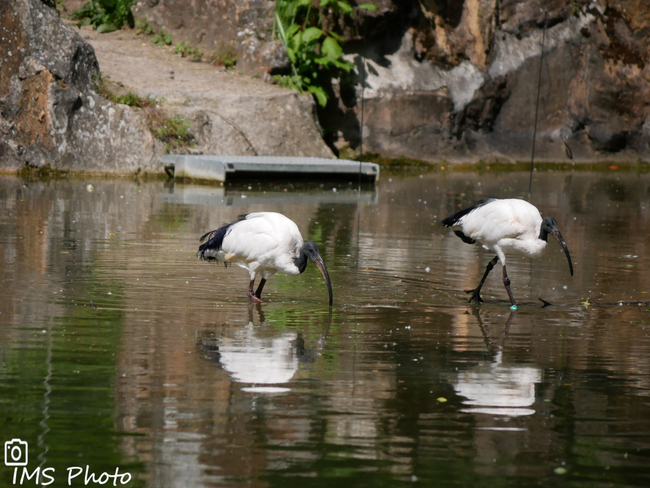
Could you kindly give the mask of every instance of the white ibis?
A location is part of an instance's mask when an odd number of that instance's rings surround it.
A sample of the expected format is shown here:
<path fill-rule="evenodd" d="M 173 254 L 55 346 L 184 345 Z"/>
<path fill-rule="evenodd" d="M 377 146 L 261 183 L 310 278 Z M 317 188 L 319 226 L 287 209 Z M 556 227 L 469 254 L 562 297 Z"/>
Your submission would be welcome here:
<path fill-rule="evenodd" d="M 503 282 L 509 297 L 512 308 L 517 309 L 510 287 L 510 280 L 507 275 L 505 252 L 515 251 L 530 257 L 538 257 L 547 246 L 547 235 L 552 234 L 562 246 L 568 261 L 571 275 L 573 276 L 573 267 L 569 251 L 553 217 L 542 218 L 537 208 L 524 200 L 516 199 L 487 199 L 472 207 L 460 211 L 442 220 L 441 225 L 448 227 L 458 226 L 462 230 L 454 230 L 455 234 L 465 243 L 474 244 L 478 242 L 487 248 L 496 252 L 496 256 L 488 263 L 486 270 L 477 288 L 465 292 L 472 295 L 468 301 L 484 302 L 480 296 L 481 289 L 488 275 L 498 260 L 503 266 Z"/>
<path fill-rule="evenodd" d="M 312 241 L 304 242 L 296 224 L 285 216 L 274 212 L 259 212 L 242 215 L 234 222 L 207 233 L 201 237 L 199 250 L 197 256 L 204 260 L 215 260 L 230 264 L 234 263 L 248 270 L 251 278 L 247 295 L 253 302 L 262 302 L 261 294 L 267 280 L 278 271 L 290 275 L 298 275 L 305 271 L 308 258 L 316 265 L 326 282 L 329 294 L 329 305 L 332 306 L 333 298 L 331 283 L 329 275 L 320 255 L 318 246 Z M 253 292 L 254 280 L 259 273 L 262 277 L 257 290 Z"/>

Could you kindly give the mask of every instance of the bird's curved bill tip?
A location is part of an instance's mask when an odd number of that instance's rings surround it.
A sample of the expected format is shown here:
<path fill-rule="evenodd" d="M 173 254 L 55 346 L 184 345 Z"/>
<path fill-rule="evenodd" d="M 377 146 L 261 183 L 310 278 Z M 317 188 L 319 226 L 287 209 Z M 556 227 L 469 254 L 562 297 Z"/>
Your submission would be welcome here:
<path fill-rule="evenodd" d="M 327 285 L 329 296 L 329 306 L 331 307 L 333 304 L 333 294 L 331 282 L 328 272 L 322 259 L 320 256 L 315 256 L 311 259 L 315 265 L 321 273 Z"/>
<path fill-rule="evenodd" d="M 563 249 L 566 255 L 570 269 L 570 273 L 572 277 L 573 275 L 573 267 L 572 262 L 568 248 L 559 230 L 556 229 L 552 231 L 553 235 L 559 243 Z"/>

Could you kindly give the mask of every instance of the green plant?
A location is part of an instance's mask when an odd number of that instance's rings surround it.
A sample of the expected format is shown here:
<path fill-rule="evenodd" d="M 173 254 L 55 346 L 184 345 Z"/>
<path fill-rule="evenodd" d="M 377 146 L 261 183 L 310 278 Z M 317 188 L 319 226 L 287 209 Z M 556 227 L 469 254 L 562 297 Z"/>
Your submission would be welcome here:
<path fill-rule="evenodd" d="M 160 140 L 165 142 L 165 152 L 170 152 L 175 149 L 183 147 L 190 147 L 194 145 L 194 138 L 190 131 L 190 127 L 189 123 L 185 121 L 183 117 L 177 114 L 172 117 L 168 117 L 160 110 L 150 112 L 148 121 L 153 134 Z"/>
<path fill-rule="evenodd" d="M 131 8 L 136 0 L 90 0 L 72 14 L 71 18 L 79 20 L 77 26 L 88 25 L 92 25 L 98 32 L 103 33 L 110 32 L 118 29 L 127 24 L 133 26 L 133 20 Z"/>
<path fill-rule="evenodd" d="M 153 33 L 153 27 L 148 24 L 147 20 L 143 20 L 139 19 L 135 21 L 136 35 L 144 34 L 148 35 L 152 35 Z"/>
<path fill-rule="evenodd" d="M 129 91 L 126 95 L 114 97 L 114 102 L 134 107 L 143 108 L 150 106 L 157 105 L 157 100 L 149 95 L 145 98 L 133 93 L 134 92 Z"/>
<path fill-rule="evenodd" d="M 43 0 L 43 4 L 44 3 L 52 8 L 54 8 L 58 16 L 61 17 L 61 15 L 62 11 L 66 11 L 65 4 L 65 0 Z"/>
<path fill-rule="evenodd" d="M 171 32 L 165 33 L 161 26 L 158 33 L 152 36 L 151 41 L 153 43 L 160 46 L 171 45 L 172 41 L 172 37 Z"/>
<path fill-rule="evenodd" d="M 27 181 L 34 181 L 38 180 L 43 181 L 49 181 L 60 178 L 68 172 L 56 168 L 52 168 L 50 164 L 48 163 L 43 166 L 35 166 L 29 163 L 25 163 L 23 167 L 17 171 L 17 176 Z"/>
<path fill-rule="evenodd" d="M 155 98 L 149 95 L 145 98 L 142 97 L 130 91 L 124 95 L 118 95 L 112 92 L 110 88 L 111 83 L 122 87 L 122 84 L 112 82 L 106 79 L 101 72 L 97 73 L 92 73 L 92 79 L 95 90 L 98 94 L 113 102 L 139 108 L 143 108 L 156 105 L 158 102 Z"/>
<path fill-rule="evenodd" d="M 193 58 L 193 60 L 198 61 L 202 59 L 203 55 L 203 51 L 200 49 L 191 47 L 188 41 L 184 41 L 175 45 L 173 51 L 175 54 L 179 54 L 183 57 L 189 56 Z"/>
<path fill-rule="evenodd" d="M 232 46 L 224 44 L 221 44 L 217 50 L 211 52 L 207 59 L 208 63 L 219 66 L 223 66 L 227 69 L 232 69 L 236 65 L 237 59 L 237 54 Z"/>
<path fill-rule="evenodd" d="M 579 1 L 575 1 L 571 2 L 572 15 L 573 14 L 575 16 L 579 16 L 582 12 L 582 4 L 589 3 L 582 0 L 583 1 L 577 0 Z"/>
<path fill-rule="evenodd" d="M 174 46 L 173 51 L 175 54 L 179 54 L 182 56 L 180 57 L 185 57 L 191 50 L 191 48 L 189 44 L 189 41 L 184 41 Z"/>
<path fill-rule="evenodd" d="M 354 64 L 342 59 L 342 38 L 334 31 L 325 27 L 327 15 L 342 16 L 350 16 L 354 14 L 354 8 L 345 0 L 320 0 L 317 9 L 312 4 L 312 0 L 276 0 L 275 23 L 274 28 L 285 46 L 291 66 L 291 76 L 275 76 L 276 81 L 281 85 L 302 92 L 306 91 L 312 94 L 321 106 L 326 106 L 329 96 L 323 86 L 325 77 L 333 77 L 339 69 L 349 73 Z M 362 4 L 358 9 L 376 10 L 376 6 L 369 4 Z"/>

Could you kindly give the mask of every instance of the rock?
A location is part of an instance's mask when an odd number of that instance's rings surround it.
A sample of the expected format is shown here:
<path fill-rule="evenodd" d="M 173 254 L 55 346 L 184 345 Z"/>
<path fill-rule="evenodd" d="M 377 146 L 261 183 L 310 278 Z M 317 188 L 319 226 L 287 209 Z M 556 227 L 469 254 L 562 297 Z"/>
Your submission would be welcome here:
<path fill-rule="evenodd" d="M 0 2 L 0 33 L 4 39 L 0 48 L 0 170 L 16 170 L 26 165 L 38 167 L 49 165 L 56 169 L 107 173 L 163 172 L 161 158 L 165 145 L 152 135 L 145 110 L 111 102 L 97 94 L 94 79 L 101 69 L 108 78 L 128 84 L 128 90 L 165 99 L 163 110 L 170 116 L 177 114 L 185 116 L 196 133 L 196 146 L 190 150 L 199 153 L 335 157 L 322 139 L 311 97 L 232 73 L 217 73 L 215 68 L 205 63 L 193 63 L 172 54 L 171 50 L 145 42 L 131 31 L 125 30 L 100 35 L 88 27 L 82 30 L 84 37 L 99 46 L 99 64 L 94 47 L 81 37 L 77 28 L 65 24 L 51 7 L 38 0 L 17 0 L 10 2 Z M 270 64 L 277 62 L 277 56 L 270 55 Z"/>
<path fill-rule="evenodd" d="M 40 167 L 48 164 L 55 168 L 85 171 L 130 172 L 139 168 L 146 171 L 159 171 L 160 161 L 151 134 L 143 122 L 143 118 L 131 109 L 110 103 L 93 92 L 92 76 L 99 68 L 93 49 L 70 27 L 62 23 L 54 9 L 37 0 L 17 0 L 0 4 L 0 31 L 5 39 L 0 46 L 0 58 L 8 60 L 0 66 L 0 169 L 15 170 L 25 165 Z"/>
<path fill-rule="evenodd" d="M 238 60 L 237 65 L 237 69 L 244 73 L 252 73 L 256 75 L 262 74 L 262 78 L 266 81 L 271 82 L 270 75 L 288 73 L 290 69 L 290 63 L 286 54 L 286 49 L 282 42 L 278 40 L 267 42 L 260 46 L 260 42 L 256 37 L 252 37 L 242 43 L 243 51 Z"/>
<path fill-rule="evenodd" d="M 331 104 L 323 115 L 327 124 L 342 127 L 343 136 L 354 146 L 360 143 L 359 127 L 361 98 L 365 98 L 364 149 L 394 156 L 408 156 L 432 161 L 527 160 L 531 157 L 542 40 L 544 36 L 544 51 L 537 130 L 536 160 L 567 161 L 567 143 L 576 161 L 635 161 L 649 159 L 650 91 L 650 5 L 633 0 L 576 2 L 536 0 L 531 2 L 480 0 L 459 2 L 419 1 L 419 9 L 412 3 L 397 4 L 380 12 L 385 19 L 367 18 L 376 38 L 395 38 L 395 29 L 404 29 L 399 46 L 366 39 L 372 50 L 355 43 L 353 49 L 367 53 L 364 88 L 361 84 L 362 58 L 350 52 L 346 57 L 358 66 L 353 89 L 343 80 L 338 90 L 339 105 Z M 376 51 L 382 44 L 386 50 Z"/>
<path fill-rule="evenodd" d="M 310 95 L 300 95 L 294 91 L 265 83 L 258 79 L 230 71 L 219 71 L 208 63 L 196 63 L 171 53 L 172 49 L 157 46 L 127 30 L 100 35 L 89 28 L 82 28 L 84 35 L 95 48 L 103 74 L 110 79 L 124 82 L 128 89 L 144 97 L 151 96 L 164 101 L 162 106 L 169 114 L 181 114 L 191 125 L 190 131 L 195 136 L 196 146 L 191 149 L 191 153 L 220 155 L 301 156 L 335 158 L 323 140 L 315 110 L 315 103 Z M 174 73 L 173 78 L 169 76 L 170 70 Z"/>
<path fill-rule="evenodd" d="M 517 0 L 411 1 L 371 0 L 379 9 L 346 19 L 324 11 L 323 26 L 340 32 L 346 41 L 346 57 L 355 63 L 357 72 L 331 83 L 334 94 L 325 110 L 319 110 L 320 120 L 338 140 L 331 145 L 357 147 L 362 141 L 365 150 L 434 161 L 529 160 L 533 141 L 542 37 L 544 46 L 536 145 L 537 160 L 566 161 L 569 146 L 575 161 L 631 161 L 650 160 L 650 4 L 636 0 Z M 93 48 L 38 0 L 0 2 L 0 30 L 8 42 L 0 43 L 0 166 L 4 168 L 46 164 L 86 170 L 159 170 L 162 144 L 151 136 L 141 110 L 110 103 L 95 94 L 90 74 L 98 69 Z M 171 48 L 154 46 L 127 30 L 101 35 L 87 28 L 81 32 L 95 48 L 103 74 L 143 96 L 165 98 L 164 109 L 188 120 L 198 145 L 191 150 L 200 153 L 334 157 L 322 138 L 312 98 L 202 63 L 194 63 L 171 54 Z M 175 43 L 185 40 L 207 52 L 232 45 L 238 52 L 238 70 L 266 79 L 288 68 L 285 50 L 273 36 L 273 2 L 262 0 L 221 0 L 204 5 L 173 0 L 137 0 L 134 10 L 136 18 L 146 18 L 152 26 L 172 32 Z"/>
<path fill-rule="evenodd" d="M 269 53 L 275 51 L 282 59 L 281 64 L 287 63 L 284 50 L 278 51 L 272 39 L 274 11 L 274 2 L 263 0 L 232 0 L 211 2 L 207 5 L 183 0 L 137 0 L 132 10 L 136 19 L 145 19 L 157 32 L 159 28 L 172 32 L 174 44 L 187 41 L 194 47 L 202 49 L 208 56 L 211 51 L 219 52 L 225 46 L 233 46 L 238 56 L 237 69 L 246 75 L 255 75 L 263 77 L 271 66 L 278 63 L 276 54 Z"/>

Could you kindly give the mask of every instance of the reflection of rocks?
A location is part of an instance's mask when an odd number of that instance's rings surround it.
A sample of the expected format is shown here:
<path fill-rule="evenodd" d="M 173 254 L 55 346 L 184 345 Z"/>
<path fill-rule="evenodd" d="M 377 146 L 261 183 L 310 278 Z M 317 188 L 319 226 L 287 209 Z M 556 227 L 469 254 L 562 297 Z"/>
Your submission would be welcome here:
<path fill-rule="evenodd" d="M 265 479 L 286 480 L 301 474 L 323 476 L 351 463 L 363 463 L 369 474 L 379 471 L 405 485 L 414 471 L 423 485 L 431 479 L 427 466 L 440 466 L 442 475 L 448 472 L 450 455 L 467 480 L 472 467 L 480 474 L 503 476 L 505 469 L 519 481 L 549 476 L 548 463 L 537 463 L 600 438 L 607 444 L 635 442 L 628 432 L 647 423 L 649 355 L 643 310 L 632 307 L 580 307 L 575 291 L 566 293 L 574 307 L 517 312 L 503 350 L 503 362 L 496 356 L 505 330 L 507 306 L 480 307 L 487 345 L 461 298 L 452 304 L 459 285 L 449 285 L 467 274 L 472 285 L 482 275 L 485 261 L 459 262 L 457 238 L 440 240 L 433 215 L 445 215 L 463 192 L 469 200 L 478 177 L 486 194 L 492 189 L 526 187 L 528 174 L 432 174 L 420 179 L 382 181 L 379 206 L 365 210 L 361 233 L 370 250 L 359 268 L 341 269 L 339 285 L 349 284 L 350 304 L 366 303 L 357 297 L 371 287 L 362 279 L 387 277 L 390 297 L 405 287 L 427 287 L 426 300 L 394 309 L 377 307 L 339 308 L 326 354 L 304 373 L 300 366 L 289 385 L 297 387 L 288 395 L 247 394 L 231 374 L 197 354 L 195 333 L 209 329 L 222 338 L 222 326 L 245 328 L 250 321 L 245 303 L 219 292 L 240 289 L 224 269 L 205 270 L 194 257 L 198 237 L 207 224 L 233 220 L 242 209 L 169 205 L 160 198 L 163 183 L 105 179 L 79 181 L 25 182 L 16 178 L 1 178 L 3 278 L 7 284 L 0 306 L 8 350 L 21 343 L 38 355 L 41 333 L 28 325 L 54 326 L 60 345 L 74 339 L 66 325 L 71 320 L 87 331 L 90 340 L 98 336 L 97 322 L 119 328 L 114 374 L 115 422 L 127 460 L 144 462 L 148 486 L 210 486 L 229 479 L 252 485 Z M 647 197 L 650 175 L 631 173 L 539 173 L 535 188 L 551 210 L 574 220 L 572 241 L 598 244 L 584 247 L 578 284 L 584 291 L 602 278 L 599 293 L 612 297 L 621 290 L 649 290 L 650 276 L 642 271 L 650 218 Z M 534 367 L 543 372 L 543 383 L 536 387 L 536 415 L 515 417 L 457 413 L 461 405 L 451 386 L 489 374 L 502 375 L 517 384 L 521 399 L 529 398 L 523 385 L 536 377 L 519 368 Z M 265 305 L 270 331 L 253 311 L 257 339 L 302 330 L 307 346 L 316 348 L 326 317 L 298 304 Z M 305 230 L 313 220 L 338 230 L 354 224 L 356 215 L 339 206 L 325 205 L 332 213 L 317 215 L 317 204 L 276 204 Z M 356 245 L 355 232 L 346 233 L 326 232 L 340 265 Z M 435 255 L 426 243 L 430 242 L 442 260 L 429 266 L 446 277 L 418 282 L 410 265 Z M 108 285 L 122 291 L 89 315 L 77 306 Z M 597 451 L 599 466 L 615 466 L 622 458 L 621 450 Z M 443 304 L 427 294 L 438 288 L 447 289 Z M 644 455 L 629 452 L 635 466 L 643 466 Z M 55 358 L 65 365 L 65 350 L 54 349 Z M 417 199 L 435 193 L 426 209 Z M 457 248 L 445 256 L 445 241 Z M 457 368 L 473 373 L 459 379 Z M 96 348 L 82 350 L 92 360 Z M 400 255 L 389 252 L 401 241 Z M 58 376 L 65 380 L 67 369 L 59 369 Z M 64 283 L 66 300 L 58 293 Z M 441 394 L 451 401 L 435 402 Z M 558 248 L 558 263 L 566 259 Z M 425 359 L 410 360 L 419 352 Z M 363 271 L 370 264 L 376 271 Z"/>

